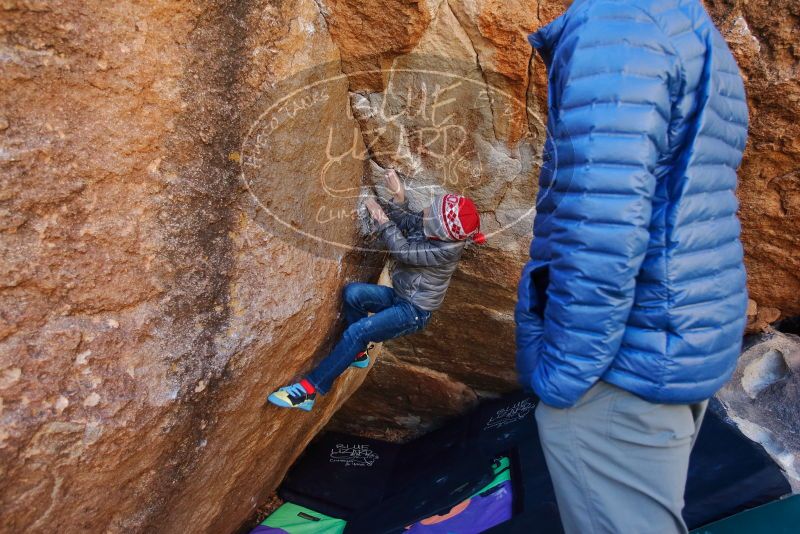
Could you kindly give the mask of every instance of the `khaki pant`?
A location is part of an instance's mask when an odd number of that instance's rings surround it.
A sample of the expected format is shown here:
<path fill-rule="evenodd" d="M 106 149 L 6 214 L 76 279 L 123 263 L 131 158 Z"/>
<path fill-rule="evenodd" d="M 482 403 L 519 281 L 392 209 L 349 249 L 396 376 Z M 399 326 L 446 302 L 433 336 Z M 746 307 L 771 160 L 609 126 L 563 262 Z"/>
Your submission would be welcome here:
<path fill-rule="evenodd" d="M 594 386 L 570 409 L 558 409 L 540 403 L 536 410 L 536 418 L 548 468 L 552 478 L 563 524 L 567 534 L 657 534 L 686 533 L 687 529 L 681 515 L 690 452 L 700 426 L 708 401 L 695 405 L 671 405 L 651 403 L 621 389 L 601 381 Z"/>

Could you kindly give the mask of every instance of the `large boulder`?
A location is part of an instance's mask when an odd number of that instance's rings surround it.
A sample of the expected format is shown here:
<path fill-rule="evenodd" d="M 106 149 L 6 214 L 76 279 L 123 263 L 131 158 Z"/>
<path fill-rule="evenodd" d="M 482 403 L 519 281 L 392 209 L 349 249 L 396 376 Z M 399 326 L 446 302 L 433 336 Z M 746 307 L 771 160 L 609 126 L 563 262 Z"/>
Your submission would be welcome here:
<path fill-rule="evenodd" d="M 707 0 L 707 4 L 721 31 L 729 43 L 744 75 L 750 108 L 750 125 L 748 142 L 739 176 L 740 213 L 750 295 L 759 306 L 776 309 L 785 317 L 800 314 L 800 256 L 797 252 L 800 248 L 800 175 L 797 170 L 800 159 L 800 124 L 797 119 L 800 114 L 800 51 L 797 46 L 797 29 L 800 16 L 800 4 L 792 0 L 781 0 L 764 3 L 739 0 Z"/>
<path fill-rule="evenodd" d="M 351 246 L 359 240 L 351 219 L 316 229 L 338 245 L 318 249 L 278 227 L 256 200 L 275 192 L 283 204 L 276 216 L 302 222 L 309 212 L 351 210 L 355 200 L 318 187 L 328 145 L 339 152 L 351 148 L 357 125 L 348 114 L 347 82 L 341 75 L 338 52 L 314 1 L 189 1 L 4 1 L 0 7 L 3 67 L 0 76 L 0 160 L 2 167 L 2 278 L 0 327 L 0 525 L 3 532 L 102 532 L 225 532 L 236 528 L 277 484 L 298 453 L 366 374 L 349 371 L 334 394 L 322 400 L 312 415 L 263 407 L 266 393 L 303 372 L 329 348 L 339 329 L 339 290 L 347 280 L 372 278 Z M 319 78 L 318 65 L 334 68 L 323 97 L 288 104 L 280 130 L 270 130 L 269 106 L 290 94 L 287 84 L 300 87 Z M 360 157 L 338 161 L 333 186 L 359 188 L 364 168 Z M 262 166 L 259 157 L 281 153 Z"/>
<path fill-rule="evenodd" d="M 327 351 L 341 330 L 339 289 L 349 280 L 374 280 L 382 257 L 356 234 L 356 198 L 391 165 L 405 175 L 417 209 L 442 189 L 472 195 L 481 211 L 488 245 L 468 248 L 442 308 L 426 331 L 389 344 L 363 388 L 336 416 L 337 427 L 400 439 L 426 430 L 479 400 L 515 387 L 513 317 L 517 277 L 527 256 L 546 110 L 546 72 L 524 37 L 562 12 L 564 3 L 479 0 L 160 0 L 152 2 L 81 0 L 5 0 L 1 5 L 0 129 L 2 177 L 0 359 L 0 514 L 3 530 L 39 532 L 57 523 L 63 531 L 232 531 L 274 489 L 297 454 L 367 375 L 350 370 L 311 415 L 263 408 L 264 394 L 304 372 Z M 709 0 L 707 4 L 743 68 L 751 106 L 751 135 L 740 176 L 741 214 L 751 297 L 751 329 L 763 330 L 778 318 L 800 313 L 798 247 L 798 90 L 795 3 Z M 791 394 L 791 379 L 760 390 L 757 368 L 744 381 L 760 409 L 746 413 L 757 419 L 780 386 Z M 767 357 L 764 369 L 781 368 L 775 355 Z"/>
<path fill-rule="evenodd" d="M 435 389 L 427 401 L 415 396 L 416 402 L 392 403 L 393 416 L 382 406 L 379 419 L 361 418 L 362 424 L 373 436 L 384 428 L 389 437 L 414 435 L 437 424 L 453 407 L 448 402 L 437 417 L 436 410 L 441 394 L 467 387 L 482 397 L 515 387 L 513 323 L 516 284 L 530 244 L 530 218 L 537 175 L 536 155 L 540 152 L 546 118 L 546 82 L 544 66 L 524 37 L 562 13 L 565 4 L 557 0 L 543 0 L 534 5 L 484 0 L 446 0 L 429 5 L 428 25 L 423 31 L 415 30 L 416 42 L 394 49 L 390 62 L 384 62 L 384 80 L 403 78 L 406 65 L 423 62 L 415 53 L 428 59 L 429 65 L 445 64 L 451 71 L 456 67 L 463 78 L 483 80 L 490 98 L 460 98 L 462 109 L 454 111 L 455 122 L 468 127 L 468 150 L 478 161 L 479 179 L 466 183 L 462 191 L 475 197 L 491 237 L 485 247 L 468 250 L 453 280 L 448 296 L 426 331 L 385 344 L 393 357 L 404 363 L 401 380 L 390 389 L 395 396 L 400 385 L 410 383 L 409 374 L 416 368 L 420 380 Z M 748 332 L 762 331 L 779 318 L 800 313 L 800 256 L 799 177 L 797 171 L 800 156 L 798 56 L 794 35 L 799 14 L 797 2 L 787 1 L 764 4 L 735 0 L 709 0 L 707 6 L 739 61 L 747 86 L 751 116 L 751 132 L 740 173 L 739 199 L 751 299 Z M 399 164 L 414 178 L 411 182 L 429 184 L 438 177 L 446 188 L 460 187 L 463 182 L 450 180 L 437 168 L 438 160 L 392 148 L 401 144 L 395 131 L 379 122 L 381 103 L 398 101 L 414 110 L 413 100 L 395 98 L 395 93 L 405 95 L 402 84 L 386 84 L 369 88 L 359 87 L 354 109 L 370 146 L 381 147 L 380 154 L 400 153 Z M 363 409 L 361 401 L 378 398 L 379 392 L 369 391 L 389 380 L 371 381 L 335 417 L 333 426 L 352 430 Z M 428 129 L 427 117 L 407 113 L 400 120 L 407 139 Z M 333 9 L 325 16 L 330 26 L 359 26 L 358 17 L 340 21 Z M 353 56 L 360 51 L 333 36 L 343 55 Z M 381 42 L 386 37 L 379 26 L 372 26 L 371 40 Z M 440 374 L 436 383 L 427 379 L 430 368 Z M 470 404 L 462 394 L 465 410 Z M 391 4 L 407 5 L 400 0 Z"/>
<path fill-rule="evenodd" d="M 751 337 L 747 341 L 733 377 L 717 395 L 723 406 L 727 415 L 748 438 L 760 443 L 783 469 L 796 492 L 800 490 L 800 441 L 797 425 L 800 420 L 800 335 L 771 330 Z"/>
<path fill-rule="evenodd" d="M 364 85 L 364 71 L 350 73 L 353 113 L 363 132 L 366 145 L 372 148 L 372 180 L 378 182 L 381 168 L 396 167 L 406 178 L 412 208 L 423 209 L 435 193 L 448 191 L 471 196 L 481 212 L 482 230 L 489 237 L 486 246 L 468 246 L 444 303 L 424 332 L 385 344 L 392 359 L 378 363 L 374 376 L 336 417 L 333 427 L 394 438 L 414 436 L 436 425 L 442 418 L 472 406 L 478 397 L 515 389 L 513 313 L 518 275 L 527 256 L 545 120 L 540 96 L 544 93 L 544 70 L 531 64 L 532 51 L 525 37 L 543 23 L 537 11 L 518 3 L 440 1 L 414 4 L 426 11 L 424 29 L 390 51 L 384 45 L 380 61 L 360 62 L 382 65 L 380 84 Z M 341 7 L 323 10 L 329 26 L 344 34 L 353 33 L 340 28 L 358 27 L 362 20 L 340 16 Z M 362 49 L 332 32 L 344 58 L 357 56 Z M 378 25 L 370 41 L 392 43 Z M 398 0 L 385 13 L 393 13 L 408 4 Z M 381 394 L 398 400 L 377 406 Z M 365 414 L 373 405 L 375 414 Z"/>

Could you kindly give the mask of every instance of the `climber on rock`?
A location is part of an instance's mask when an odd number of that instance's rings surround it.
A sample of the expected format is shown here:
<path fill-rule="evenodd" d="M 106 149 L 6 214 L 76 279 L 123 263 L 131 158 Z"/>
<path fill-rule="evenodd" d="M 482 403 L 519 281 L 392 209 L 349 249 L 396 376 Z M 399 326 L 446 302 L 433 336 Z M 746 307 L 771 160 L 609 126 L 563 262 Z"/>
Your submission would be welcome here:
<path fill-rule="evenodd" d="M 482 244 L 485 238 L 480 232 L 480 218 L 474 203 L 468 198 L 453 194 L 436 195 L 429 207 L 420 212 L 410 211 L 403 184 L 395 171 L 390 169 L 385 172 L 384 181 L 393 198 L 387 205 L 388 215 L 373 197 L 365 202 L 370 215 L 378 225 L 377 231 L 385 243 L 394 263 L 391 275 L 393 287 L 363 283 L 351 283 L 345 286 L 343 294 L 346 330 L 329 355 L 308 375 L 298 382 L 281 388 L 269 395 L 268 401 L 280 407 L 312 410 L 317 393 L 326 394 L 336 378 L 349 367 L 366 368 L 370 362 L 368 348 L 369 342 L 380 342 L 417 332 L 425 328 L 433 312 L 440 307 L 467 240 Z"/>

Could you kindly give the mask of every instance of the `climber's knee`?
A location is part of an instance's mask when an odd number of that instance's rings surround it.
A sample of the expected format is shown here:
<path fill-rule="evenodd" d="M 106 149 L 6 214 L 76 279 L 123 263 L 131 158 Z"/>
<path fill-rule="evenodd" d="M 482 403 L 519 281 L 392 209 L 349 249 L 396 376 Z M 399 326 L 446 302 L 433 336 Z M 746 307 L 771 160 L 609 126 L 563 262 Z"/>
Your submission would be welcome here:
<path fill-rule="evenodd" d="M 357 284 L 352 282 L 345 285 L 343 289 L 343 298 L 346 303 L 354 307 L 357 303 Z"/>

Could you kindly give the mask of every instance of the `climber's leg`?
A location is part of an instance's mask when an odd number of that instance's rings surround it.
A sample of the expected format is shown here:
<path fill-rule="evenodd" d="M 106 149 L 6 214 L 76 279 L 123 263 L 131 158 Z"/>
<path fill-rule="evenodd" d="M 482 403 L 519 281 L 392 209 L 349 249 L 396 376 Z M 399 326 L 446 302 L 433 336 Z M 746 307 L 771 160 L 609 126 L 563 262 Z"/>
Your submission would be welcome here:
<path fill-rule="evenodd" d="M 394 292 L 392 288 L 375 284 L 359 283 L 348 283 L 343 289 L 344 313 L 345 319 L 348 326 L 366 317 L 370 313 L 376 313 L 394 305 Z"/>
<path fill-rule="evenodd" d="M 348 284 L 343 289 L 344 311 L 345 319 L 348 326 L 368 316 L 369 313 L 376 313 L 394 305 L 394 289 L 384 286 L 357 282 Z M 351 367 L 364 369 L 370 366 L 370 356 L 367 348 L 354 356 Z"/>
<path fill-rule="evenodd" d="M 323 394 L 330 390 L 333 382 L 353 361 L 353 356 L 365 349 L 370 341 L 379 342 L 409 334 L 422 329 L 426 326 L 431 314 L 427 311 L 421 310 L 403 300 L 395 299 L 394 305 L 351 324 L 345 331 L 342 337 L 330 353 L 307 378 L 317 391 Z"/>
<path fill-rule="evenodd" d="M 391 337 L 390 319 L 393 314 L 385 314 L 380 318 L 365 325 L 355 326 L 368 318 L 368 313 L 382 312 L 400 305 L 404 310 L 406 306 L 417 311 L 414 317 L 424 319 L 426 324 L 430 314 L 405 303 L 396 303 L 392 288 L 373 284 L 353 283 L 344 287 L 344 312 L 348 327 L 343 337 L 331 353 L 311 375 L 318 377 L 313 382 L 308 379 L 281 388 L 269 395 L 267 401 L 281 407 L 311 410 L 315 401 L 318 383 L 323 384 L 324 389 L 320 389 L 320 393 L 327 392 L 335 378 L 350 365 L 361 368 L 369 367 L 369 356 L 366 352 L 368 342 L 372 340 L 379 341 Z M 399 326 L 405 326 L 400 321 Z"/>

